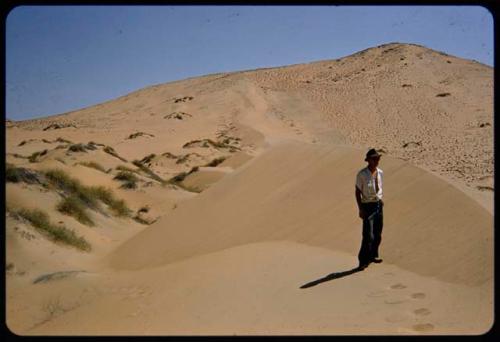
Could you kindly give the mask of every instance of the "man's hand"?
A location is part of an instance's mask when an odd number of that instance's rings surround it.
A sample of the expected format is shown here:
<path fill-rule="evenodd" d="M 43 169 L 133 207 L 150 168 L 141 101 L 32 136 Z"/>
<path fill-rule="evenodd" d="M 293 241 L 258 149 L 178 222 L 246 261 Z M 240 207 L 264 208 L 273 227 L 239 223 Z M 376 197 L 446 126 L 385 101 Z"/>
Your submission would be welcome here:
<path fill-rule="evenodd" d="M 359 209 L 359 216 L 361 219 L 365 219 L 365 212 L 361 209 Z"/>

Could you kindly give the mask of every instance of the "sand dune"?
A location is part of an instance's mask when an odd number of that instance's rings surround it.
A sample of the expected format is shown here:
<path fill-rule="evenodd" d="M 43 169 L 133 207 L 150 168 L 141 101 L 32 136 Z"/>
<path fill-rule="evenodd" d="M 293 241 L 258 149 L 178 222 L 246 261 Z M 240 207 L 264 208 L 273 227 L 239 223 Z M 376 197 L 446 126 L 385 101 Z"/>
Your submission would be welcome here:
<path fill-rule="evenodd" d="M 493 321 L 493 68 L 415 45 L 394 43 L 372 48 L 341 59 L 282 67 L 211 75 L 152 86 L 99 105 L 41 119 L 7 123 L 6 130 L 7 155 L 10 171 L 6 186 L 7 326 L 18 335 L 208 335 L 481 334 L 489 330 Z M 381 252 L 384 262 L 355 272 L 362 231 L 354 196 L 355 174 L 364 164 L 364 155 L 370 146 L 384 150 L 380 166 L 384 171 L 384 228 Z M 79 182 L 82 199 L 91 187 L 101 186 L 129 209 L 119 217 L 109 201 L 101 198 L 82 206 L 93 225 L 78 220 L 78 215 L 60 209 L 61 204 L 74 190 L 51 183 L 45 176 L 49 169 L 58 169 Z M 19 214 L 21 208 L 44 210 L 52 226 L 71 230 L 92 247 L 87 252 L 52 238 Z"/>
<path fill-rule="evenodd" d="M 281 145 L 271 149 L 235 173 L 226 177 L 194 199 L 179 206 L 176 210 L 121 246 L 110 257 L 112 267 L 134 269 L 158 266 L 186 258 L 244 244 L 272 240 L 288 240 L 356 254 L 360 239 L 359 220 L 354 199 L 354 176 L 363 158 L 363 152 L 348 148 L 294 144 Z M 492 278 L 492 218 L 486 210 L 455 188 L 420 169 L 400 160 L 384 157 L 384 171 L 389 175 L 386 180 L 386 236 L 383 249 L 386 260 L 405 269 L 447 281 L 479 286 Z M 142 253 L 139 246 L 148 246 L 148 253 Z M 429 266 L 428 255 L 436 255 Z"/>

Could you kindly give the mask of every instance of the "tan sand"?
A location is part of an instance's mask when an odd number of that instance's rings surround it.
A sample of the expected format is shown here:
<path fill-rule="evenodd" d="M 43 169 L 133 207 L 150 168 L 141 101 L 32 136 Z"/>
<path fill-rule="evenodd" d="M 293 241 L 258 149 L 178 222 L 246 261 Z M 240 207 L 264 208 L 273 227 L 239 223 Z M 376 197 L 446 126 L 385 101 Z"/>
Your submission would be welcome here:
<path fill-rule="evenodd" d="M 337 60 L 208 76 L 152 86 L 99 105 L 43 119 L 9 123 L 6 130 L 7 162 L 33 170 L 62 169 L 86 186 L 106 186 L 131 209 L 130 217 L 116 218 L 104 205 L 100 211 L 87 210 L 95 224 L 91 228 L 56 210 L 61 194 L 36 184 L 7 183 L 6 251 L 7 255 L 7 326 L 18 335 L 319 335 L 480 334 L 490 330 L 493 319 L 493 68 L 414 45 L 388 44 Z M 384 170 L 384 228 L 381 252 L 384 262 L 354 273 L 362 233 L 354 196 L 355 173 L 364 166 L 364 154 L 370 146 L 385 150 L 379 166 Z M 26 222 L 18 219 L 11 212 L 20 207 L 43 209 L 53 222 L 73 230 L 93 245 L 90 253 L 50 241 Z M 120 189 L 117 166 L 130 168 L 138 179 L 136 189 Z M 98 147 L 81 152 L 68 151 L 70 144 L 94 141 Z M 32 162 L 25 158 L 46 148 L 47 152 Z M 97 162 L 103 170 L 85 166 L 80 162 Z M 185 172 L 181 182 L 167 180 Z M 220 158 L 226 158 L 219 164 L 206 166 Z"/>

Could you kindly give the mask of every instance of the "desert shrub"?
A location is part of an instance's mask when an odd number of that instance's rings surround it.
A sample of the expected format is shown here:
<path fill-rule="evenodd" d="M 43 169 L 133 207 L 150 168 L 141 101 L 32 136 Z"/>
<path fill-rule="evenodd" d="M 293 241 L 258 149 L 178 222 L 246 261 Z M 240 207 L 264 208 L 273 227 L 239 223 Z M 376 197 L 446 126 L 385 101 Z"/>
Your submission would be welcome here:
<path fill-rule="evenodd" d="M 149 206 L 146 205 L 146 206 L 141 207 L 138 211 L 138 213 L 145 213 L 149 212 L 150 209 Z"/>
<path fill-rule="evenodd" d="M 228 158 L 224 157 L 219 157 L 212 160 L 212 161 L 205 165 L 205 166 L 210 167 L 214 167 L 220 164 L 226 160 Z"/>
<path fill-rule="evenodd" d="M 147 156 L 145 156 L 141 161 L 140 159 L 139 163 L 144 164 L 150 163 L 152 159 L 156 157 L 156 154 L 151 154 Z"/>
<path fill-rule="evenodd" d="M 182 172 L 173 177 L 168 180 L 168 183 L 178 183 L 183 181 L 188 175 L 198 171 L 199 169 L 199 167 L 198 166 L 194 166 L 189 172 Z"/>
<path fill-rule="evenodd" d="M 85 145 L 80 143 L 81 144 L 73 144 L 68 147 L 68 150 L 72 152 L 87 152 Z"/>
<path fill-rule="evenodd" d="M 45 176 L 50 183 L 57 188 L 62 191 L 69 194 L 73 194 L 77 197 L 86 205 L 93 208 L 97 208 L 97 203 L 96 199 L 92 194 L 87 187 L 83 186 L 78 179 L 71 178 L 67 173 L 59 169 L 51 169 L 44 172 Z"/>
<path fill-rule="evenodd" d="M 145 165 L 140 162 L 142 161 L 134 160 L 132 163 L 145 173 L 151 178 L 163 184 L 164 182 L 165 184 L 165 180 L 163 179 L 155 173 L 148 167 Z"/>
<path fill-rule="evenodd" d="M 440 93 L 435 96 L 437 97 L 444 97 L 449 96 L 452 94 L 448 93 Z"/>
<path fill-rule="evenodd" d="M 171 178 L 170 178 L 169 182 L 172 183 L 178 183 L 183 181 L 188 174 L 187 172 L 181 172 L 175 176 Z"/>
<path fill-rule="evenodd" d="M 105 146 L 103 149 L 103 151 L 119 159 L 124 162 L 127 162 L 127 160 L 118 155 L 118 154 L 113 148 L 109 146 Z"/>
<path fill-rule="evenodd" d="M 54 141 L 58 142 L 72 144 L 72 142 L 66 139 L 59 137 Z"/>
<path fill-rule="evenodd" d="M 120 171 L 124 171 L 138 174 L 139 172 L 139 171 L 135 169 L 135 170 L 123 165 L 120 165 L 115 168 L 115 169 Z"/>
<path fill-rule="evenodd" d="M 47 236 L 52 240 L 56 242 L 60 242 L 71 245 L 85 251 L 89 251 L 91 248 L 90 244 L 82 237 L 77 236 L 73 231 L 68 229 L 63 226 L 57 226 L 51 223 L 47 214 L 40 210 L 36 209 L 28 210 L 30 209 L 21 208 L 14 213 L 28 221 L 38 230 L 43 234 Z"/>
<path fill-rule="evenodd" d="M 32 163 L 36 162 L 38 161 L 38 157 L 42 156 L 47 154 L 48 150 L 46 149 L 42 151 L 38 151 L 31 154 L 28 158 L 29 162 Z"/>
<path fill-rule="evenodd" d="M 101 186 L 95 186 L 90 188 L 90 192 L 97 198 L 104 203 L 109 206 L 110 209 L 118 216 L 129 216 L 130 210 L 127 206 L 124 200 L 116 199 L 114 195 L 111 190 Z"/>
<path fill-rule="evenodd" d="M 90 217 L 88 215 L 85 209 L 84 205 L 79 198 L 74 195 L 64 198 L 57 206 L 57 210 L 60 212 L 71 216 L 81 223 L 89 226 L 93 226 L 94 224 Z"/>
<path fill-rule="evenodd" d="M 42 183 L 40 176 L 37 172 L 28 169 L 17 167 L 9 163 L 6 163 L 6 181 L 16 183 L 20 182 L 24 182 L 29 184 Z"/>
<path fill-rule="evenodd" d="M 21 181 L 22 181 L 21 168 L 18 168 L 13 165 L 9 163 L 6 163 L 6 181 L 9 182 L 17 183 Z"/>
<path fill-rule="evenodd" d="M 124 188 L 129 189 L 133 189 L 137 187 L 137 183 L 138 179 L 133 173 L 126 171 L 121 171 L 112 179 L 118 180 L 123 182 L 123 183 L 121 187 Z"/>
<path fill-rule="evenodd" d="M 106 173 L 106 169 L 102 166 L 96 162 L 91 161 L 89 162 L 80 162 L 77 164 L 82 165 L 91 168 L 93 168 L 100 171 L 104 173 Z"/>
<path fill-rule="evenodd" d="M 98 201 L 105 203 L 118 216 L 126 216 L 129 214 L 130 210 L 124 201 L 116 198 L 111 190 L 101 186 L 93 186 L 89 187 L 82 185 L 79 181 L 68 176 L 64 171 L 57 169 L 45 171 L 45 175 L 49 182 L 57 188 L 68 194 L 67 198 L 72 198 L 78 200 L 82 206 L 86 206 L 92 209 L 98 209 Z M 135 182 L 133 178 L 129 178 L 125 177 L 126 181 Z M 76 208 L 75 210 L 69 212 L 77 212 Z"/>
<path fill-rule="evenodd" d="M 127 139 L 134 139 L 140 136 L 149 136 L 154 137 L 154 135 L 152 134 L 141 132 L 135 132 L 137 133 L 130 134 Z"/>

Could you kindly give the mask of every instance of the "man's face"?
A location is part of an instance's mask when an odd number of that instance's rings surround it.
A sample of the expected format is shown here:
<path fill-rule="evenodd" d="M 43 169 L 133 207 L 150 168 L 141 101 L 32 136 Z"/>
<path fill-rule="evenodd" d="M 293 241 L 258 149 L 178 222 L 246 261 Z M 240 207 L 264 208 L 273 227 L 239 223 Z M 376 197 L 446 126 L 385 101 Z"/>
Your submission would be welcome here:
<path fill-rule="evenodd" d="M 380 157 L 372 157 L 368 159 L 369 166 L 373 167 L 377 167 L 379 163 Z"/>

